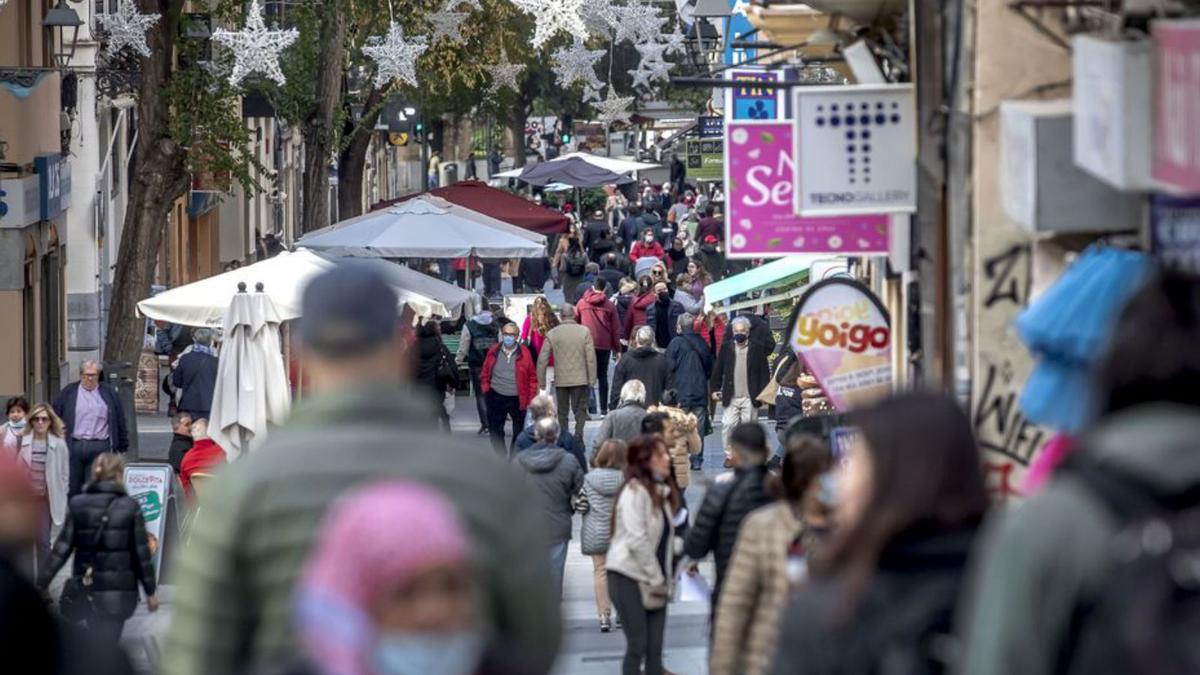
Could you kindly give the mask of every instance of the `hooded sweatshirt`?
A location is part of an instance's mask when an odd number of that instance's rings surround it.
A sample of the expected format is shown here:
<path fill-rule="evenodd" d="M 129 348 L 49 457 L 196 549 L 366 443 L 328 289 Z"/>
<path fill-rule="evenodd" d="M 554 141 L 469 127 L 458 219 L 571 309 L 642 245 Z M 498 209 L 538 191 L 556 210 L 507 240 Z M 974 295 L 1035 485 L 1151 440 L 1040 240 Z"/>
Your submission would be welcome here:
<path fill-rule="evenodd" d="M 625 323 L 623 331 L 627 340 L 631 340 L 633 331 L 638 327 L 646 324 L 646 313 L 648 309 L 655 301 L 658 298 L 652 289 L 640 295 L 636 296 L 630 305 L 625 318 Z"/>
<path fill-rule="evenodd" d="M 527 473 L 535 486 L 543 512 L 546 517 L 548 540 L 552 542 L 563 542 L 571 539 L 573 507 L 571 502 L 583 485 L 584 473 L 577 460 L 560 447 L 547 445 L 540 442 L 517 455 L 517 462 Z"/>
<path fill-rule="evenodd" d="M 577 304 L 577 311 L 580 323 L 590 330 L 596 350 L 610 350 L 618 348 L 621 336 L 621 328 L 616 308 L 604 293 L 589 287 Z"/>

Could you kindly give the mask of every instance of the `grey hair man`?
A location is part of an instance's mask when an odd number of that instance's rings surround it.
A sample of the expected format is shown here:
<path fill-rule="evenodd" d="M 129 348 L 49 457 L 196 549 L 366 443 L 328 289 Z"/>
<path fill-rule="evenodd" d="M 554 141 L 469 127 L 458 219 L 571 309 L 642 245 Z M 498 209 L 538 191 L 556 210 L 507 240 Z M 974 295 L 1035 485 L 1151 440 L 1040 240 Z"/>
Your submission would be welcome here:
<path fill-rule="evenodd" d="M 616 409 L 620 403 L 620 393 L 627 382 L 638 379 L 643 385 L 645 392 L 644 403 L 649 407 L 661 403 L 662 393 L 668 388 L 669 364 L 666 356 L 656 348 L 654 329 L 648 326 L 641 326 L 634 333 L 631 348 L 618 362 L 614 370 L 612 381 L 612 394 L 610 398 L 610 409 Z"/>
<path fill-rule="evenodd" d="M 726 458 L 726 466 L 732 466 L 732 453 L 730 438 L 733 429 L 741 424 L 757 421 L 757 409 L 761 404 L 758 400 L 758 396 L 768 384 L 770 376 L 769 353 L 761 342 L 749 339 L 753 323 L 745 316 L 738 316 L 731 322 L 731 338 L 723 342 L 714 367 L 710 384 L 714 400 L 723 403 L 722 429 Z"/>
<path fill-rule="evenodd" d="M 567 550 L 572 534 L 573 501 L 583 487 L 584 471 L 579 461 L 557 444 L 560 434 L 560 426 L 554 418 L 544 418 L 534 424 L 537 443 L 517 456 L 516 464 L 526 471 L 542 509 L 550 547 L 548 558 L 550 562 L 554 588 L 561 598 L 563 574 Z"/>
<path fill-rule="evenodd" d="M 537 371 L 539 387 L 544 389 L 547 385 L 546 371 L 552 356 L 554 360 L 554 384 L 560 428 L 566 429 L 569 415 L 573 413 L 575 418 L 574 437 L 582 448 L 584 427 L 588 418 L 588 396 L 591 388 L 597 380 L 597 362 L 594 339 L 590 330 L 576 321 L 576 307 L 565 302 L 560 309 L 561 323 L 547 333 L 538 357 Z"/>
<path fill-rule="evenodd" d="M 315 277 L 303 291 L 301 329 L 311 394 L 295 408 L 288 422 L 255 451 L 240 458 L 235 471 L 221 472 L 210 482 L 207 501 L 191 532 L 193 544 L 182 553 L 172 619 L 160 668 L 165 675 L 254 672 L 268 668 L 296 649 L 291 609 L 296 583 L 319 534 L 321 519 L 332 503 L 364 481 L 411 480 L 435 489 L 453 503 L 472 544 L 484 611 L 480 618 L 486 631 L 527 658 L 534 673 L 550 672 L 561 640 L 560 601 L 544 583 L 550 571 L 544 551 L 546 540 L 536 496 L 529 493 L 523 476 L 505 460 L 438 431 L 433 407 L 413 392 L 408 372 L 412 347 L 411 316 L 397 314 L 398 296 L 376 268 L 344 262 Z M 270 574 L 244 573 L 270 568 Z"/>
<path fill-rule="evenodd" d="M 176 362 L 171 378 L 171 383 L 179 392 L 178 411 L 192 414 L 193 419 L 208 418 L 211 412 L 219 368 L 219 361 L 216 353 L 212 347 L 214 332 L 211 328 L 196 328 L 192 333 L 193 344 Z"/>
<path fill-rule="evenodd" d="M 620 391 L 620 405 L 615 408 L 605 417 L 593 446 L 593 452 L 597 451 L 603 442 L 609 439 L 617 439 L 628 443 L 641 433 L 642 420 L 647 415 L 646 402 L 646 388 L 639 379 L 631 379 L 624 383 Z"/>
<path fill-rule="evenodd" d="M 527 412 L 532 423 L 518 434 L 513 444 L 513 456 L 514 460 L 518 458 L 520 453 L 528 449 L 538 442 L 536 435 L 537 423 L 542 420 L 553 419 L 560 430 L 555 444 L 564 449 L 577 460 L 586 472 L 587 466 L 583 445 L 577 441 L 573 435 L 561 433 L 562 426 L 557 424 L 557 407 L 552 397 L 545 394 L 540 394 L 531 401 Z"/>
<path fill-rule="evenodd" d="M 108 452 L 126 452 L 129 444 L 125 411 L 117 391 L 110 385 L 101 381 L 101 369 L 95 361 L 87 360 L 80 365 L 80 381 L 69 384 L 60 391 L 52 404 L 56 414 L 63 420 L 70 457 L 69 495 L 78 494 L 91 473 L 92 462 L 101 454 Z"/>

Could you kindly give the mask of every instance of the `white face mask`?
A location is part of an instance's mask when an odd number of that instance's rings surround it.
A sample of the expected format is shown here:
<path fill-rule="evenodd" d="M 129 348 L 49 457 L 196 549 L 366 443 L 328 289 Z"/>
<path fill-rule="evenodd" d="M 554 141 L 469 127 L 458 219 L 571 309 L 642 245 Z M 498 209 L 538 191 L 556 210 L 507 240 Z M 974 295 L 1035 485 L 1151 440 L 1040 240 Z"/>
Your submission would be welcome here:
<path fill-rule="evenodd" d="M 372 662 L 377 675 L 471 675 L 477 671 L 484 651 L 484 639 L 477 631 L 465 630 L 459 632 L 430 634 L 408 633 L 385 634 L 380 636 L 373 650 Z"/>

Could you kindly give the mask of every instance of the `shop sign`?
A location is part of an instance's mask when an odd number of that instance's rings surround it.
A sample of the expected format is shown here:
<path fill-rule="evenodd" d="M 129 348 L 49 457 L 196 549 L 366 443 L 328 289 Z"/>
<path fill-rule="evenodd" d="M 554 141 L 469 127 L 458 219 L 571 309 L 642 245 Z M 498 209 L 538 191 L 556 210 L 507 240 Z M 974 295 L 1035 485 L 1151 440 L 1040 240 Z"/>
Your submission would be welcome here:
<path fill-rule="evenodd" d="M 687 178 L 694 180 L 721 180 L 723 174 L 724 162 L 723 143 L 721 139 L 691 139 L 686 142 L 686 158 Z"/>
<path fill-rule="evenodd" d="M 729 71 L 729 79 L 734 82 L 728 89 L 728 99 L 725 114 L 735 120 L 773 120 L 782 118 L 784 109 L 782 89 L 767 86 L 778 81 L 781 73 L 777 71 L 745 70 Z"/>
<path fill-rule="evenodd" d="M 731 257 L 769 257 L 805 253 L 824 253 L 848 255 L 887 255 L 889 247 L 889 216 L 882 214 L 822 217 L 800 217 L 795 215 L 793 198 L 795 166 L 792 123 L 785 121 L 760 123 L 747 121 L 728 123 L 726 186 L 726 229 L 727 255 Z"/>
<path fill-rule="evenodd" d="M 1200 196 L 1177 196 L 1157 194 L 1152 196 L 1150 204 L 1151 241 L 1152 251 L 1165 267 L 1193 274 L 1200 274 Z"/>
<path fill-rule="evenodd" d="M 165 464 L 133 463 L 126 466 L 124 474 L 124 482 L 128 493 L 140 506 L 153 553 L 156 576 L 160 576 L 167 517 L 174 472 L 170 466 Z"/>
<path fill-rule="evenodd" d="M 724 118 L 719 116 L 699 116 L 697 122 L 697 128 L 698 136 L 703 139 L 712 138 L 723 139 L 724 131 Z"/>
<path fill-rule="evenodd" d="M 1148 41 L 1111 40 L 1092 35 L 1076 35 L 1073 40 L 1073 157 L 1076 165 L 1114 188 L 1133 191 L 1152 189 L 1151 166 L 1153 142 L 1151 113 L 1153 96 L 1153 45 Z"/>
<path fill-rule="evenodd" d="M 792 315 L 788 343 L 818 381 L 836 411 L 843 412 L 862 407 L 892 392 L 892 337 L 888 313 L 878 299 L 866 286 L 853 279 L 840 277 L 819 282 L 809 287 L 801 297 Z"/>
<path fill-rule="evenodd" d="M 1200 193 L 1200 19 L 1174 21 L 1154 21 L 1152 31 L 1157 49 L 1155 154 L 1153 174 L 1155 178 L 1182 191 Z"/>
<path fill-rule="evenodd" d="M 22 228 L 41 220 L 38 201 L 39 178 L 33 174 L 25 177 L 0 180 L 0 228 Z"/>
<path fill-rule="evenodd" d="M 63 155 L 49 154 L 35 157 L 34 161 L 35 171 L 39 178 L 39 198 L 40 220 L 51 220 L 64 211 L 69 200 L 71 186 L 69 164 L 63 161 Z"/>
<path fill-rule="evenodd" d="M 796 87 L 794 92 L 795 130 L 793 139 L 797 161 L 795 200 L 796 213 L 805 216 L 819 216 L 916 212 L 916 145 L 915 92 L 911 84 L 899 85 L 823 86 Z"/>

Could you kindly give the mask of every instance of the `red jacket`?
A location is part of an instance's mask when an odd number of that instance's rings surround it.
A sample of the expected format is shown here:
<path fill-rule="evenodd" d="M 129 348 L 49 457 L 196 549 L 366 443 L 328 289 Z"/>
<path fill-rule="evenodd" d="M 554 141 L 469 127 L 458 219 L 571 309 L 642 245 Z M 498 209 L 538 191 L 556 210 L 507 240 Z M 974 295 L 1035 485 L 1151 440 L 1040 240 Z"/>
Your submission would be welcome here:
<path fill-rule="evenodd" d="M 516 347 L 516 358 L 514 371 L 517 387 L 519 406 L 521 410 L 525 410 L 538 392 L 538 385 L 536 364 L 528 347 L 519 343 Z M 497 343 L 488 350 L 480 375 L 480 384 L 485 395 L 491 391 L 491 374 L 503 345 Z"/>
<path fill-rule="evenodd" d="M 716 345 L 712 344 L 713 340 L 703 316 L 697 316 L 693 325 L 695 332 L 700 335 L 705 342 L 713 349 L 714 354 L 719 354 L 724 338 L 724 334 L 727 322 L 723 314 L 718 313 L 714 316 L 713 325 L 713 332 L 716 337 Z"/>
<path fill-rule="evenodd" d="M 604 293 L 588 288 L 576 306 L 580 323 L 590 330 L 596 350 L 609 350 L 618 349 L 620 345 L 621 331 L 619 324 L 619 317 L 615 306 Z"/>
<path fill-rule="evenodd" d="M 195 497 L 191 482 L 196 473 L 209 473 L 217 467 L 226 463 L 226 457 L 222 448 L 209 438 L 197 439 L 192 448 L 185 454 L 181 464 L 180 479 L 186 494 L 190 497 Z"/>
<path fill-rule="evenodd" d="M 658 241 L 654 241 L 652 244 L 648 245 L 642 240 L 638 240 L 633 246 L 631 250 L 630 257 L 631 261 L 636 262 L 639 258 L 646 257 L 653 257 L 662 259 L 665 254 L 663 247 Z"/>
<path fill-rule="evenodd" d="M 623 327 L 623 331 L 626 340 L 632 341 L 633 333 L 638 327 L 646 324 L 646 316 L 648 307 L 655 302 L 657 295 L 651 290 L 641 295 L 635 296 L 630 303 L 626 311 L 625 322 Z"/>

